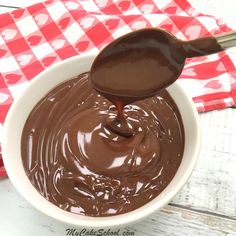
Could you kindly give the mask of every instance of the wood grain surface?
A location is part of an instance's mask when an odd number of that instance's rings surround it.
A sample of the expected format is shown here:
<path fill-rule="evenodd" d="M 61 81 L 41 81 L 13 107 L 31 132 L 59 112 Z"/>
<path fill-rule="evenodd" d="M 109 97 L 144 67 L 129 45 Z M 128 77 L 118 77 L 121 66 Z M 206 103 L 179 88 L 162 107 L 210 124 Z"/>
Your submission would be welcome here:
<path fill-rule="evenodd" d="M 224 110 L 216 111 L 200 114 L 200 118 L 202 131 L 202 144 L 198 163 L 190 179 L 184 187 L 168 206 L 161 211 L 154 214 L 142 221 L 127 228 L 122 228 L 121 232 L 134 232 L 136 236 L 192 236 L 197 235 L 208 236 L 236 236 L 236 109 L 230 108 Z M 74 228 L 69 225 L 66 225 L 47 216 L 35 209 L 20 196 L 7 178 L 0 180 L 0 236 L 54 236 L 65 236 L 68 228 Z M 236 22 L 235 18 L 236 8 L 236 0 L 206 0 L 202 1 L 196 0 L 189 1 L 199 10 L 204 13 L 216 15 L 224 18 L 228 24 L 236 28 Z M 24 7 L 40 1 L 41 0 L 0 0 L 0 13 L 2 13 L 13 10 L 13 7 Z M 236 58 L 236 50 L 234 49 L 231 55 Z M 75 229 L 78 233 L 82 229 Z M 158 2 L 167 0 L 155 0 Z"/>

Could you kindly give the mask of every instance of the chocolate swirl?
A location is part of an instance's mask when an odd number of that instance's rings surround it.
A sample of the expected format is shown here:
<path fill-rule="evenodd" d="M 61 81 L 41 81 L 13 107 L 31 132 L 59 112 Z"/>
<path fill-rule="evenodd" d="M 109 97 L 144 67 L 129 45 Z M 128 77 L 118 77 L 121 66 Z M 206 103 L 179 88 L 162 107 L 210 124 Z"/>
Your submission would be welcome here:
<path fill-rule="evenodd" d="M 184 144 L 184 134 L 182 121 L 178 109 L 166 90 L 161 91 L 157 96 L 134 103 L 126 106 L 124 110 L 125 115 L 135 131 L 135 135 L 130 137 L 124 137 L 112 132 L 106 125 L 106 121 L 116 116 L 116 109 L 109 101 L 102 97 L 93 90 L 88 82 L 88 72 L 61 84 L 48 93 L 34 108 L 27 119 L 22 135 L 21 151 L 23 164 L 28 178 L 41 195 L 51 202 L 64 210 L 83 215 L 96 216 L 104 216 L 122 214 L 133 210 L 145 204 L 157 196 L 168 184 L 175 174 L 181 162 Z"/>

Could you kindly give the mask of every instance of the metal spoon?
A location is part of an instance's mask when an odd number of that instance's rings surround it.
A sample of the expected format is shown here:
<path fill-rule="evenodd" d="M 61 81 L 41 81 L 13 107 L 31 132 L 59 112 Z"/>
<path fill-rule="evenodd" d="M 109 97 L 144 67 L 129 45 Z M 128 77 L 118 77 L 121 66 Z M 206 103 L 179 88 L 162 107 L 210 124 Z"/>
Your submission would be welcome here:
<path fill-rule="evenodd" d="M 236 31 L 213 37 L 209 37 L 201 38 L 189 41 L 183 41 L 178 39 L 174 36 L 166 31 L 159 29 L 150 28 L 136 31 L 129 33 L 117 39 L 103 49 L 96 58 L 91 68 L 90 75 L 90 79 L 94 88 L 99 92 L 112 101 L 117 100 L 121 101 L 124 105 L 139 99 L 152 96 L 161 89 L 166 87 L 173 83 L 180 75 L 184 66 L 186 58 L 206 55 L 218 52 L 231 47 L 236 46 Z"/>

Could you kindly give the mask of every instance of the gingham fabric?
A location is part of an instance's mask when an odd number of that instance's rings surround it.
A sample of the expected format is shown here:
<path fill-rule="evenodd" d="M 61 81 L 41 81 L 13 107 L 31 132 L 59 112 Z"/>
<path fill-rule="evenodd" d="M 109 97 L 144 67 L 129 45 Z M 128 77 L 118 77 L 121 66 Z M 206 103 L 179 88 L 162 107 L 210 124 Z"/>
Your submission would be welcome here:
<path fill-rule="evenodd" d="M 98 52 L 103 47 L 114 39 L 128 32 L 142 28 L 151 27 L 159 27 L 167 30 L 179 38 L 185 40 L 226 32 L 232 30 L 219 19 L 199 13 L 185 0 L 135 0 L 131 1 L 125 0 L 60 0 L 51 0 L 22 9 L 0 15 L 0 143 L 2 138 L 2 131 L 4 120 L 13 101 L 27 86 L 30 80 L 36 75 L 54 63 L 72 56 L 87 52 Z M 190 94 L 200 112 L 227 107 L 235 105 L 236 97 L 236 56 L 228 52 L 221 53 L 203 57 L 188 59 L 184 70 L 179 80 L 182 85 Z M 0 157 L 0 176 L 6 175 L 2 161 Z"/>

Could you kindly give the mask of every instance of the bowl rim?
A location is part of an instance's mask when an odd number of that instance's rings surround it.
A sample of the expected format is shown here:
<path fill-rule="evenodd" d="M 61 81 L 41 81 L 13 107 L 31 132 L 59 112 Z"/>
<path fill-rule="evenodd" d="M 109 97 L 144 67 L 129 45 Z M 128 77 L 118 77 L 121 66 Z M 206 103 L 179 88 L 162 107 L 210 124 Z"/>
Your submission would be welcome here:
<path fill-rule="evenodd" d="M 15 120 L 14 116 L 18 106 L 22 106 L 21 102 L 24 101 L 28 91 L 32 90 L 37 85 L 37 81 L 46 76 L 48 72 L 79 60 L 91 60 L 95 58 L 96 54 L 85 54 L 72 57 L 54 64 L 40 73 L 31 80 L 24 92 L 20 94 L 11 106 L 6 117 L 3 129 L 3 133 L 2 152 L 4 165 L 8 174 L 9 178 L 19 193 L 33 206 L 45 214 L 53 218 L 68 224 L 84 227 L 102 228 L 123 226 L 140 220 L 165 206 L 179 191 L 184 185 L 191 175 L 192 171 L 193 171 L 197 161 L 200 148 L 200 124 L 197 111 L 192 100 L 185 92 L 181 86 L 176 82 L 170 86 L 173 89 L 181 93 L 192 112 L 194 119 L 193 121 L 196 129 L 196 134 L 194 146 L 192 152 L 191 162 L 188 167 L 185 173 L 183 173 L 181 178 L 172 189 L 168 191 L 166 195 L 160 197 L 162 194 L 168 187 L 174 178 L 171 181 L 165 189 L 156 197 L 151 201 L 140 207 L 134 210 L 124 214 L 112 216 L 100 217 L 83 216 L 65 211 L 54 205 L 39 194 L 30 182 L 21 184 L 23 183 L 17 177 L 17 172 L 14 170 L 18 167 L 13 168 L 11 160 L 8 156 L 8 148 L 10 148 L 9 141 L 9 137 L 11 132 L 11 123 Z M 42 200 L 42 204 L 38 204 L 35 197 L 38 193 L 38 199 Z M 158 198 L 160 198 L 158 202 L 155 203 L 155 208 L 150 204 Z M 29 189 L 34 189 L 36 192 L 32 195 Z M 21 155 L 19 152 L 19 158 Z M 25 174 L 24 167 L 23 169 Z"/>

